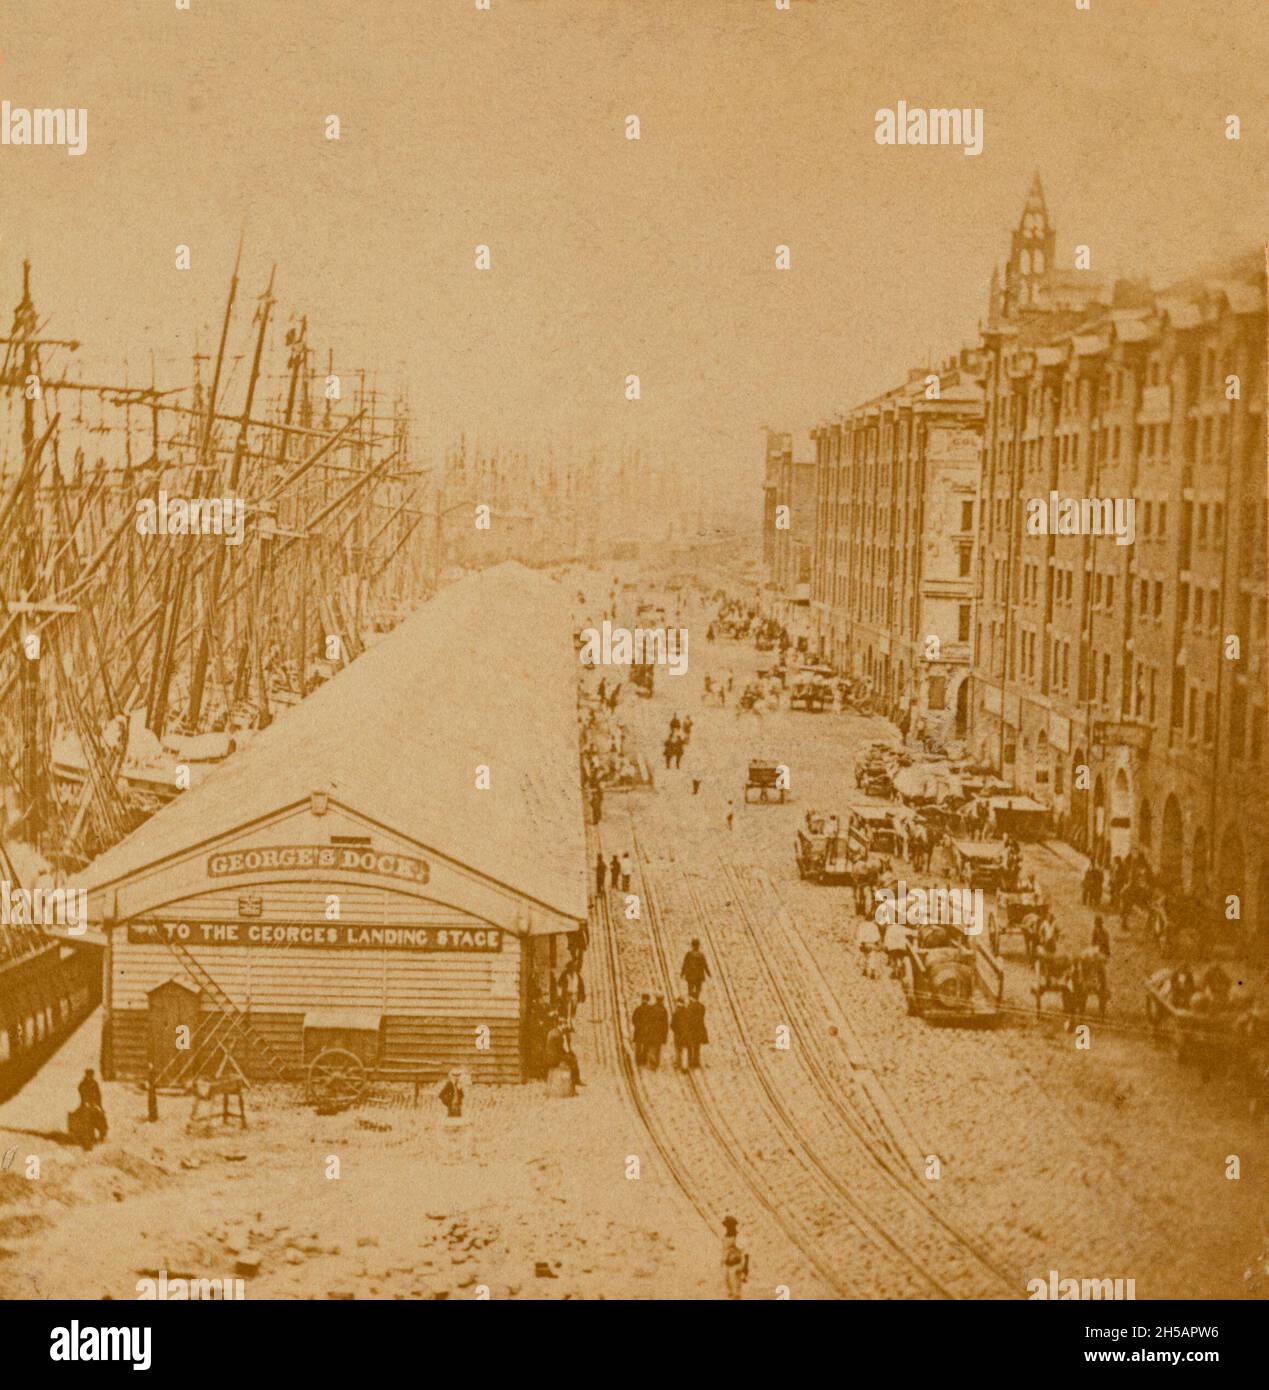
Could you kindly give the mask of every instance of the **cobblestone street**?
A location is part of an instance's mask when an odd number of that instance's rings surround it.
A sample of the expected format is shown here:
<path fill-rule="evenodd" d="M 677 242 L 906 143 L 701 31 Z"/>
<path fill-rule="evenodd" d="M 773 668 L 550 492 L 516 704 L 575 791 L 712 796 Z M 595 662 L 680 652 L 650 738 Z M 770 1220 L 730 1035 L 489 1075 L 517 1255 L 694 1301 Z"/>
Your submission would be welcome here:
<path fill-rule="evenodd" d="M 1244 1269 L 1260 1248 L 1258 1223 L 1265 1209 L 1262 1120 L 1247 1116 L 1244 1098 L 1219 1074 L 1208 1082 L 1151 1041 L 1143 1013 L 1144 977 L 1160 965 L 1152 942 L 1112 930 L 1110 1009 L 1104 1022 L 1093 1018 L 1086 1050 L 1055 1013 L 1036 1018 L 1025 959 L 1005 946 L 1004 1022 L 991 1031 L 938 1028 L 908 1016 L 898 984 L 863 977 L 856 947 L 852 889 L 803 883 L 794 865 L 793 834 L 807 807 L 843 812 L 854 793 L 853 760 L 870 742 L 894 734 L 881 720 L 839 713 L 745 712 L 702 702 L 704 679 L 734 674 L 737 692 L 761 660 L 750 646 L 697 643 L 689 676 L 659 678 L 655 698 L 632 705 L 641 748 L 655 766 L 656 791 L 609 798 L 602 829 L 605 854 L 635 844 L 641 876 L 641 920 L 613 915 L 628 1004 L 643 989 L 667 990 L 690 938 L 700 936 L 714 972 L 704 991 L 711 1037 L 700 1078 L 642 1077 L 639 1083 L 676 1144 L 693 1146 L 692 1182 L 713 1202 L 748 1199 L 758 1282 L 795 1283 L 816 1228 L 835 1255 L 820 1278 L 874 1296 L 955 1291 L 1023 1296 L 1027 1280 L 1056 1270 L 1080 1277 L 1133 1277 L 1140 1297 L 1237 1296 Z M 1048 893 L 1063 931 L 1083 945 L 1093 913 L 1079 904 L 1083 860 L 1063 844 L 1026 845 L 1023 862 Z M 790 767 L 788 804 L 745 804 L 740 794 L 749 756 L 769 757 Z M 664 769 L 655 755 L 673 713 L 693 718 L 691 741 L 681 769 Z M 924 1184 L 927 1211 L 896 1225 L 895 1194 Z M 878 1259 L 876 1231 L 851 1208 L 862 1201 L 905 1253 Z M 1225 1177 L 1230 1154 L 1241 1157 L 1241 1178 Z M 938 1179 L 923 1176 L 926 1156 L 938 1157 Z M 781 1027 L 790 1031 L 787 1051 L 776 1042 Z"/>

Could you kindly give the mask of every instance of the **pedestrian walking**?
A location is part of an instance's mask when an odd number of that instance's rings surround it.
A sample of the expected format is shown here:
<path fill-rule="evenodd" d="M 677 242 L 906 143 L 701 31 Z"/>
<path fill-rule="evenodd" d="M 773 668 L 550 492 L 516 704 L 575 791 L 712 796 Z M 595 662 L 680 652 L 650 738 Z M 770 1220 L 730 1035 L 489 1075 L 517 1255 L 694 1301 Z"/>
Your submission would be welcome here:
<path fill-rule="evenodd" d="M 729 1215 L 724 1218 L 724 1228 L 722 1262 L 727 1300 L 742 1300 L 743 1287 L 748 1278 L 749 1270 L 749 1258 L 747 1253 L 742 1251 L 737 1242 L 738 1224 L 737 1219 Z"/>
<path fill-rule="evenodd" d="M 571 1030 L 557 1015 L 552 1017 L 552 1024 L 546 1038 L 546 1065 L 548 1074 L 560 1066 L 566 1067 L 570 1073 L 574 1087 L 582 1085 L 578 1061 L 571 1045 Z"/>
<path fill-rule="evenodd" d="M 699 1069 L 701 1062 L 700 1047 L 709 1042 L 705 1022 L 705 1006 L 698 997 L 690 997 L 685 1006 L 686 1020 L 688 1066 L 689 1070 Z"/>
<path fill-rule="evenodd" d="M 862 915 L 859 920 L 857 932 L 857 942 L 861 955 L 861 967 L 866 978 L 876 978 L 876 966 L 882 950 L 882 937 L 880 929 L 874 917 L 870 915 Z"/>
<path fill-rule="evenodd" d="M 682 729 L 683 740 L 685 744 L 690 740 L 692 729 L 692 720 L 690 715 L 684 718 Z"/>
<path fill-rule="evenodd" d="M 654 1071 L 659 1069 L 661 1051 L 667 1039 L 669 1031 L 669 1017 L 663 997 L 657 995 L 648 1015 L 648 1029 L 646 1054 L 648 1067 Z"/>
<path fill-rule="evenodd" d="M 620 865 L 621 873 L 621 892 L 626 893 L 630 892 L 632 868 L 630 852 L 624 852 L 621 857 Z"/>
<path fill-rule="evenodd" d="M 891 975 L 895 979 L 901 979 L 907 951 L 908 938 L 907 927 L 903 924 L 893 920 L 887 923 L 883 940 L 884 949 L 888 959 Z"/>
<path fill-rule="evenodd" d="M 676 1070 L 687 1070 L 690 1025 L 685 1003 L 681 997 L 677 997 L 670 1020 L 670 1028 L 674 1045 L 674 1063 Z"/>
<path fill-rule="evenodd" d="M 670 769 L 674 753 L 674 741 L 672 737 L 667 737 L 663 747 L 664 764 L 666 769 Z"/>
<path fill-rule="evenodd" d="M 597 853 L 595 869 L 596 896 L 602 896 L 605 887 L 606 873 L 606 864 L 602 852 Z"/>
<path fill-rule="evenodd" d="M 1104 958 L 1109 960 L 1111 953 L 1109 934 L 1104 924 L 1103 917 L 1099 914 L 1095 915 L 1091 938 L 1091 944 L 1093 948 L 1101 952 Z"/>
<path fill-rule="evenodd" d="M 633 1010 L 631 1018 L 635 1065 L 639 1067 L 647 1066 L 650 1032 L 650 1016 L 652 1012 L 649 994 L 641 995 L 641 1003 Z"/>
<path fill-rule="evenodd" d="M 674 765 L 676 769 L 680 768 L 685 745 L 683 738 L 677 738 L 673 744 L 673 749 Z"/>
<path fill-rule="evenodd" d="M 733 800 L 729 798 L 727 802 L 726 823 L 729 832 L 733 830 L 734 816 L 734 804 Z"/>
<path fill-rule="evenodd" d="M 585 999 L 585 989 L 581 973 L 571 961 L 558 978 L 558 996 L 560 1000 L 563 1019 L 566 1024 L 571 1024 L 579 1006 Z"/>
<path fill-rule="evenodd" d="M 698 999 L 705 979 L 710 975 L 708 963 L 700 947 L 700 939 L 692 939 L 690 948 L 684 955 L 679 976 L 687 982 L 690 999 Z"/>
<path fill-rule="evenodd" d="M 85 1070 L 77 1089 L 81 1104 L 87 1119 L 92 1127 L 93 1140 L 104 1140 L 108 1133 L 108 1126 L 103 1104 L 102 1094 L 93 1070 L 90 1068 Z"/>
<path fill-rule="evenodd" d="M 609 868 L 609 879 L 612 892 L 620 891 L 621 866 L 621 862 L 615 851 L 611 857 Z"/>
<path fill-rule="evenodd" d="M 692 777 L 692 795 L 695 796 L 699 793 L 702 783 L 702 779 L 698 777 Z"/>

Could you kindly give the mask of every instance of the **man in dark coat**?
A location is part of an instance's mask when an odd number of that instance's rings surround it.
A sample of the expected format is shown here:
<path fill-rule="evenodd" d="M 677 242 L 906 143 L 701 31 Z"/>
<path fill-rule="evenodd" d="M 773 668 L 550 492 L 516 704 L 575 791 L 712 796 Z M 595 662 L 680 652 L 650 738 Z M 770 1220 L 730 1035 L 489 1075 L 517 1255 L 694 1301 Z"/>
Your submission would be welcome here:
<path fill-rule="evenodd" d="M 647 1058 L 649 1067 L 653 1070 L 659 1069 L 661 1050 L 667 1039 L 669 1031 L 669 1016 L 662 996 L 656 996 L 654 1004 L 650 1006 L 648 1018 L 648 1033 Z"/>
<path fill-rule="evenodd" d="M 683 999 L 679 997 L 675 1001 L 674 1009 L 670 1019 L 670 1029 L 674 1039 L 675 1067 L 679 1070 L 686 1070 L 688 1057 L 690 1026 L 688 1013 Z"/>
<path fill-rule="evenodd" d="M 705 1024 L 705 1007 L 698 997 L 691 997 L 685 1006 L 687 1034 L 688 1069 L 698 1069 L 701 1063 L 700 1050 L 702 1045 L 709 1042 Z"/>
<path fill-rule="evenodd" d="M 609 867 L 609 877 L 611 889 L 615 892 L 619 891 L 621 872 L 621 860 L 615 852 L 611 857 Z"/>
<path fill-rule="evenodd" d="M 601 851 L 597 855 L 595 868 L 596 896 L 602 895 L 604 891 L 607 867 Z"/>
<path fill-rule="evenodd" d="M 700 939 L 693 939 L 689 951 L 685 954 L 681 967 L 680 974 L 687 984 L 690 998 L 698 999 L 704 981 L 710 973 L 707 961 L 700 948 Z"/>
<path fill-rule="evenodd" d="M 92 1123 L 94 1139 L 103 1139 L 107 1137 L 108 1128 L 102 1100 L 102 1094 L 92 1068 L 88 1068 L 85 1072 L 78 1086 L 78 1092 L 81 1104 Z"/>
<path fill-rule="evenodd" d="M 633 1010 L 631 1018 L 634 1053 L 636 1066 L 641 1067 L 648 1064 L 648 1051 L 650 1036 L 650 1016 L 651 1012 L 650 995 L 643 994 L 639 1005 Z"/>

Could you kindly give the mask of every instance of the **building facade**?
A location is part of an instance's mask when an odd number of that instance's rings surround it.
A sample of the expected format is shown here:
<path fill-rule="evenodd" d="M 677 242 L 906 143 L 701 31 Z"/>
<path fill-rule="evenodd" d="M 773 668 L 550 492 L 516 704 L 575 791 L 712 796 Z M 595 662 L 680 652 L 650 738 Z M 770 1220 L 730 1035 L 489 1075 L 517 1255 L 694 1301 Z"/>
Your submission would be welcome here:
<path fill-rule="evenodd" d="M 1269 927 L 1269 873 L 1261 837 L 1247 834 L 1244 806 L 1256 797 L 1265 771 L 1266 610 L 1265 291 L 1263 265 L 1254 260 L 1158 293 L 1123 281 L 1108 293 L 1091 281 L 1082 306 L 1066 278 L 1053 292 L 1047 285 L 1055 236 L 1036 183 L 1013 241 L 1003 293 L 994 285 L 982 359 L 985 408 L 970 743 L 975 755 L 1054 810 L 1067 838 L 1104 861 L 1141 850 L 1171 886 L 1237 900 L 1240 914 L 1264 944 Z"/>
<path fill-rule="evenodd" d="M 816 536 L 813 552 L 811 601 L 817 652 L 845 673 L 866 683 L 878 708 L 904 726 L 946 742 L 964 735 L 970 660 L 981 403 L 975 354 L 965 353 L 938 372 L 914 371 L 907 383 L 816 430 Z"/>
<path fill-rule="evenodd" d="M 816 517 L 816 466 L 813 458 L 796 458 L 793 435 L 768 431 L 764 488 L 763 559 L 765 582 L 764 613 L 784 624 L 795 643 L 805 643 L 810 636 L 810 598 Z"/>
<path fill-rule="evenodd" d="M 1266 450 L 1266 289 L 1264 260 L 1258 253 L 1164 290 L 1058 266 L 1057 237 L 1038 176 L 1028 192 L 1002 274 L 993 274 L 980 348 L 816 428 L 810 614 L 814 648 L 840 670 L 865 682 L 880 713 L 953 743 L 1052 809 L 1062 836 L 1102 861 L 1141 851 L 1169 885 L 1241 918 L 1256 949 L 1269 949 L 1269 861 L 1244 809 L 1259 802 L 1266 769 L 1266 516 L 1269 504 Z M 769 445 L 768 477 L 773 499 L 781 486 Z"/>

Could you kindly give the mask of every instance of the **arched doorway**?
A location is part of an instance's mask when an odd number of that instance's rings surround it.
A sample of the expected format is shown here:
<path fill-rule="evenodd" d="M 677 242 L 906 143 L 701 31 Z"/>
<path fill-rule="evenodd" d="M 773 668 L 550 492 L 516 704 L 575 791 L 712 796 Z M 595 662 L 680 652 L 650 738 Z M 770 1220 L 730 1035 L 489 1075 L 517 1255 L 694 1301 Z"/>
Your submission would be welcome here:
<path fill-rule="evenodd" d="M 1143 799 L 1139 808 L 1138 817 L 1137 843 L 1139 848 L 1153 864 L 1153 815 L 1152 808 L 1148 799 Z"/>
<path fill-rule="evenodd" d="M 1179 803 L 1175 795 L 1169 795 L 1164 807 L 1159 862 L 1159 876 L 1162 883 L 1170 889 L 1179 889 L 1183 883 L 1184 839 L 1183 821 Z"/>
<path fill-rule="evenodd" d="M 1131 812 L 1131 789 L 1126 771 L 1121 767 L 1116 772 L 1111 785 L 1111 799 L 1109 811 L 1109 827 L 1108 831 L 1111 857 L 1126 858 L 1130 852 L 1132 823 Z"/>
<path fill-rule="evenodd" d="M 1232 895 L 1238 898 L 1239 923 L 1245 921 L 1247 913 L 1245 895 L 1245 865 L 1242 839 L 1236 827 L 1230 824 L 1226 829 L 1220 841 L 1217 856 L 1214 889 L 1215 896 L 1224 913 L 1226 900 Z M 1237 923 L 1230 923 L 1231 931 Z"/>
<path fill-rule="evenodd" d="M 957 689 L 955 708 L 955 735 L 958 739 L 962 739 L 966 736 L 968 729 L 968 713 L 969 693 L 970 681 L 963 678 Z"/>

